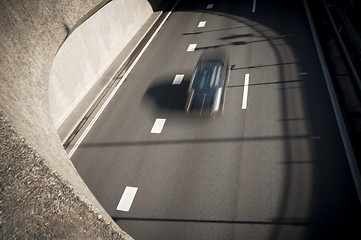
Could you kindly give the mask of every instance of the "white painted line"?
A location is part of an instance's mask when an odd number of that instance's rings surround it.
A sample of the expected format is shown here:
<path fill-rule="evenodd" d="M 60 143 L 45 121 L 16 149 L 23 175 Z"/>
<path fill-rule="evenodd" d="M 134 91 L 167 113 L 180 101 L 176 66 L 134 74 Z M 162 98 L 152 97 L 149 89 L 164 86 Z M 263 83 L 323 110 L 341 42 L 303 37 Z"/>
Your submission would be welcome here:
<path fill-rule="evenodd" d="M 156 119 L 156 120 L 151 130 L 151 133 L 157 133 L 155 134 L 161 133 L 165 123 L 166 119 Z"/>
<path fill-rule="evenodd" d="M 200 23 L 199 21 L 198 28 L 202 28 L 205 27 L 206 23 L 206 21 L 201 21 Z"/>
<path fill-rule="evenodd" d="M 197 44 L 190 44 L 187 49 L 187 52 L 195 51 Z"/>
<path fill-rule="evenodd" d="M 214 5 L 215 4 L 208 4 L 206 8 L 207 9 L 212 9 Z"/>
<path fill-rule="evenodd" d="M 246 109 L 247 105 L 248 92 L 249 82 L 249 74 L 245 74 L 244 90 L 243 94 L 242 109 Z"/>
<path fill-rule="evenodd" d="M 177 74 L 174 79 L 172 84 L 174 85 L 178 85 L 181 84 L 182 81 L 184 77 L 184 74 Z"/>
<path fill-rule="evenodd" d="M 133 187 L 131 187 L 127 186 L 124 191 L 120 200 L 117 206 L 116 210 L 123 211 L 129 212 L 127 211 L 129 211 L 135 197 L 136 193 L 138 189 L 139 188 Z"/>
<path fill-rule="evenodd" d="M 253 1 L 252 13 L 255 13 L 256 11 L 256 0 Z"/>
<path fill-rule="evenodd" d="M 171 10 L 166 16 L 153 34 L 137 57 L 129 68 L 113 90 L 111 94 L 109 96 L 106 101 L 101 107 L 88 126 L 75 144 L 68 154 L 68 157 L 71 158 L 74 153 L 77 149 L 88 133 L 102 113 L 111 100 L 122 84 L 134 67 L 146 50 L 159 31 L 171 14 L 176 6 L 179 2 L 179 0 L 173 5 L 173 6 Z"/>

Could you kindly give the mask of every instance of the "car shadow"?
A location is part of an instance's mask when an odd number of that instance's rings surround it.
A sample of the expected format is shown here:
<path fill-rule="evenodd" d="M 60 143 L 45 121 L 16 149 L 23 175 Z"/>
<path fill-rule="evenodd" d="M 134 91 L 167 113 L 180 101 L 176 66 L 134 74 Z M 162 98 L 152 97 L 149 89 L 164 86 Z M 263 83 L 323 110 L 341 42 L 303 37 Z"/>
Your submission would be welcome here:
<path fill-rule="evenodd" d="M 189 85 L 190 79 L 185 76 L 180 84 L 172 84 L 172 77 L 165 77 L 154 82 L 155 84 L 150 85 L 145 94 L 143 100 L 148 102 L 151 101 L 157 105 L 157 107 L 173 111 L 184 111 L 184 107 L 186 103 L 187 94 L 187 90 Z"/>

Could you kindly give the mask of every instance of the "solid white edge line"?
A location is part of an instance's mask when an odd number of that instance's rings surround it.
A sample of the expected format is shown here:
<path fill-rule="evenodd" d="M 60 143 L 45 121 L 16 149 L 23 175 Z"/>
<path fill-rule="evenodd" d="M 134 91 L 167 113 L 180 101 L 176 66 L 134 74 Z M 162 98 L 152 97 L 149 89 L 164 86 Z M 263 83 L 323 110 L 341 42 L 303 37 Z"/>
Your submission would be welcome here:
<path fill-rule="evenodd" d="M 247 105 L 248 92 L 249 80 L 249 74 L 245 74 L 244 90 L 243 94 L 242 109 L 246 109 Z"/>
<path fill-rule="evenodd" d="M 68 155 L 70 159 L 74 153 L 77 149 L 99 117 L 115 94 L 134 67 L 146 50 L 161 28 L 169 17 L 180 0 L 178 0 L 171 9 L 161 23 L 153 34 L 137 57 L 124 75 L 119 82 L 107 99 L 98 112 L 87 127 L 76 143 L 70 151 Z"/>
<path fill-rule="evenodd" d="M 157 118 L 153 125 L 152 130 L 151 128 L 151 133 L 155 133 L 157 134 L 161 133 L 163 128 L 166 121 L 166 119 L 163 119 Z"/>
<path fill-rule="evenodd" d="M 256 0 L 253 1 L 252 13 L 255 13 L 256 11 Z"/>
<path fill-rule="evenodd" d="M 116 210 L 123 211 L 129 212 L 127 211 L 129 211 L 133 202 L 138 189 L 139 188 L 127 186 L 126 187 L 118 204 L 116 208 Z"/>
<path fill-rule="evenodd" d="M 346 126 L 337 97 L 335 90 L 333 86 L 331 77 L 328 69 L 324 55 L 322 51 L 318 37 L 308 5 L 307 1 L 303 0 L 304 5 L 306 13 L 318 55 L 329 93 L 331 101 L 338 125 L 341 136 L 342 141 L 344 145 L 345 150 L 351 172 L 354 182 L 359 201 L 361 204 L 361 177 L 355 156 L 349 136 L 347 130 Z"/>
<path fill-rule="evenodd" d="M 174 79 L 172 83 L 172 85 L 177 85 L 181 84 L 182 81 L 184 77 L 184 74 L 177 74 Z"/>

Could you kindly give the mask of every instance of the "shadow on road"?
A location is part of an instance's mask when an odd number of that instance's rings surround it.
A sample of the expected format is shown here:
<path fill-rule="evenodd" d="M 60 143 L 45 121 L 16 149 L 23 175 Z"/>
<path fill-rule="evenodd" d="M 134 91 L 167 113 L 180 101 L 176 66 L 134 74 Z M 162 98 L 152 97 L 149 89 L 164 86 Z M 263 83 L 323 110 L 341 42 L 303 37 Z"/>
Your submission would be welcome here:
<path fill-rule="evenodd" d="M 185 77 L 181 83 L 176 85 L 170 84 L 173 80 L 171 75 L 168 77 L 164 77 L 155 81 L 157 83 L 152 85 L 147 89 L 146 93 L 143 98 L 143 101 L 152 101 L 160 108 L 164 108 L 168 110 L 175 111 L 184 111 L 184 107 L 186 103 L 187 94 L 187 90 L 189 85 L 190 79 Z"/>

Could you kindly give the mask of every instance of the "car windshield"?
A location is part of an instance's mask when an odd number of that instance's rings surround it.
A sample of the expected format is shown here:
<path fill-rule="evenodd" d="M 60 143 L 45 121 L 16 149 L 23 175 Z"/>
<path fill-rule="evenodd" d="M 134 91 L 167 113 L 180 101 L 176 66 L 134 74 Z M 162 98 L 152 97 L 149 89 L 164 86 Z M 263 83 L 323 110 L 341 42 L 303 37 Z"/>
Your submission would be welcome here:
<path fill-rule="evenodd" d="M 193 82 L 192 88 L 196 91 L 204 93 L 212 92 L 216 90 L 216 88 L 220 86 L 221 77 L 222 69 L 221 64 L 217 62 L 212 62 L 208 63 L 202 64 L 198 66 L 194 77 Z"/>

